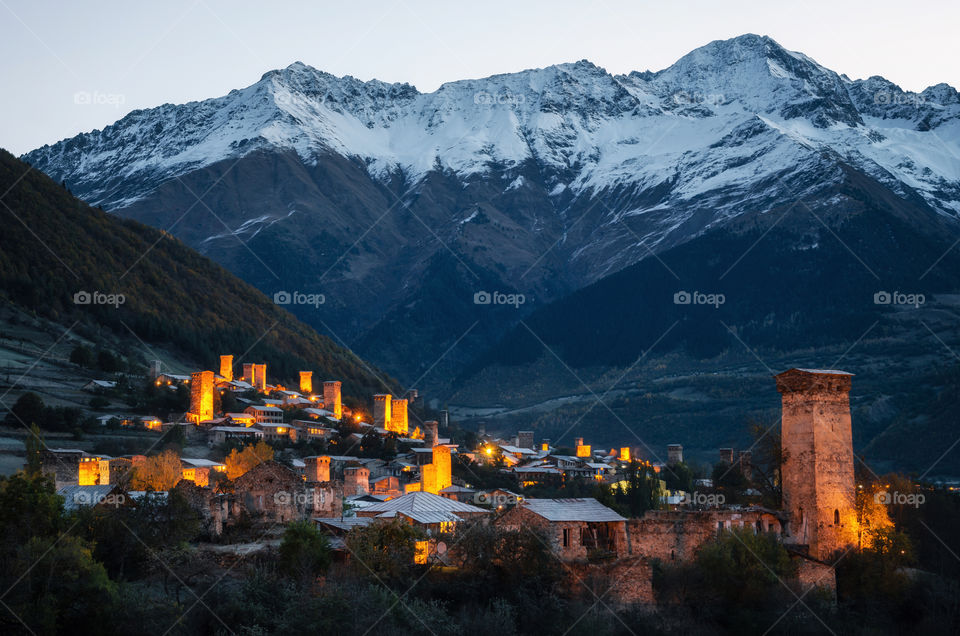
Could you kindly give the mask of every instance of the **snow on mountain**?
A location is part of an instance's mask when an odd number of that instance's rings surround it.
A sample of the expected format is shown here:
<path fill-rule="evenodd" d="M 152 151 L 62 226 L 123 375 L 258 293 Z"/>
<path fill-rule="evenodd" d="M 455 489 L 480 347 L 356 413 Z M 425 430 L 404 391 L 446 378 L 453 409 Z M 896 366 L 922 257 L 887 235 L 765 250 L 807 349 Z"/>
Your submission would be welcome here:
<path fill-rule="evenodd" d="M 960 211 L 960 99 L 955 89 L 941 84 L 919 94 L 907 93 L 882 78 L 850 81 L 799 53 L 788 52 L 768 37 L 747 35 L 698 48 L 663 71 L 614 76 L 587 61 L 445 84 L 433 93 L 420 93 L 410 85 L 339 78 L 297 62 L 284 69 L 268 72 L 256 84 L 215 99 L 132 112 L 112 126 L 29 152 L 25 159 L 67 183 L 88 201 L 116 210 L 140 199 L 165 180 L 213 163 L 269 147 L 294 149 L 308 165 L 329 152 L 362 161 L 373 176 L 382 179 L 399 172 L 412 184 L 438 166 L 466 178 L 496 168 L 507 171 L 531 160 L 543 168 L 554 197 L 565 190 L 574 195 L 628 185 L 639 190 L 673 182 L 670 194 L 656 205 L 665 205 L 766 178 L 828 150 L 890 184 L 917 190 L 935 209 L 952 214 Z M 558 188 L 561 173 L 569 173 L 567 188 Z"/>

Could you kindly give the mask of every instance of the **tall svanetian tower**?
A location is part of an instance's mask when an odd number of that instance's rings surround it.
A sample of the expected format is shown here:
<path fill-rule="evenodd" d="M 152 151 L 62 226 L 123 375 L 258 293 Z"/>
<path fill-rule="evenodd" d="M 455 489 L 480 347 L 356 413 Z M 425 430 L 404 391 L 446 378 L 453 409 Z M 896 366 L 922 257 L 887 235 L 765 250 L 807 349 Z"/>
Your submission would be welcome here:
<path fill-rule="evenodd" d="M 783 509 L 790 514 L 788 542 L 808 546 L 810 556 L 827 561 L 831 554 L 856 542 L 855 480 L 849 396 L 852 374 L 833 370 L 791 369 L 776 376 L 777 389 L 782 395 L 782 477 Z"/>

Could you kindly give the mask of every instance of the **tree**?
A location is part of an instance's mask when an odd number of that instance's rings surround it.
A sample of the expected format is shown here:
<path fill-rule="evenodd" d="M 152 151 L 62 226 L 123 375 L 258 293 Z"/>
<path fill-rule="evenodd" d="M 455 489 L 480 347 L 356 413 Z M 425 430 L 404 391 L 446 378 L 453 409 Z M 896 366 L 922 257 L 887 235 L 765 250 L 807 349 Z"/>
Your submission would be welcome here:
<path fill-rule="evenodd" d="M 285 530 L 279 550 L 281 571 L 303 583 L 308 583 L 327 570 L 331 562 L 331 550 L 328 540 L 311 521 L 292 522 Z"/>
<path fill-rule="evenodd" d="M 123 361 L 121 358 L 106 350 L 101 350 L 97 352 L 97 368 L 103 372 L 112 373 L 116 373 L 123 370 Z"/>
<path fill-rule="evenodd" d="M 738 606 L 759 606 L 768 601 L 772 590 L 778 592 L 782 589 L 780 581 L 795 577 L 797 567 L 783 546 L 774 535 L 768 533 L 756 534 L 747 529 L 736 529 L 721 535 L 716 542 L 704 546 L 697 555 L 695 562 L 705 582 L 707 595 L 723 603 Z"/>
<path fill-rule="evenodd" d="M 347 536 L 346 543 L 352 555 L 359 573 L 365 576 L 373 575 L 375 578 L 389 582 L 398 582 L 404 579 L 413 567 L 417 541 L 425 538 L 421 531 L 413 526 L 399 519 L 395 519 L 388 521 L 378 520 L 365 527 L 353 529 Z"/>
<path fill-rule="evenodd" d="M 174 450 L 166 450 L 159 454 L 146 459 L 139 465 L 134 468 L 131 483 L 131 490 L 143 490 L 166 491 L 171 489 L 181 480 L 182 474 L 180 456 Z"/>
<path fill-rule="evenodd" d="M 43 425 L 45 418 L 45 406 L 43 401 L 36 393 L 30 392 L 26 392 L 17 399 L 6 418 L 6 423 L 12 426 L 21 424 L 27 426 L 32 424 Z"/>
<path fill-rule="evenodd" d="M 92 367 L 95 359 L 93 350 L 91 348 L 81 344 L 79 344 L 72 349 L 70 356 L 70 362 L 86 368 Z"/>
<path fill-rule="evenodd" d="M 272 447 L 265 442 L 261 441 L 253 445 L 246 446 L 241 450 L 233 449 L 225 460 L 226 470 L 228 479 L 233 480 L 242 475 L 254 467 L 266 461 L 272 460 L 274 456 L 274 451 Z"/>

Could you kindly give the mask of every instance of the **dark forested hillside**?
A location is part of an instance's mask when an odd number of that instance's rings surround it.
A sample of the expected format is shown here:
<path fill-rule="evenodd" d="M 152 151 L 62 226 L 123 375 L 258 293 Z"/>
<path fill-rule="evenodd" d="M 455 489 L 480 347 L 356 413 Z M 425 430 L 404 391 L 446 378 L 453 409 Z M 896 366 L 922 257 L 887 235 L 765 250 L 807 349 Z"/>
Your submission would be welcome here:
<path fill-rule="evenodd" d="M 0 293 L 15 304 L 66 325 L 78 322 L 111 329 L 125 338 L 132 334 L 144 341 L 174 348 L 207 365 L 213 365 L 220 353 L 235 353 L 238 361 L 266 361 L 270 366 L 272 377 L 291 380 L 299 369 L 314 369 L 326 377 L 342 379 L 345 390 L 357 395 L 384 390 L 373 370 L 355 356 L 303 324 L 258 291 L 165 232 L 113 216 L 84 203 L 43 174 L 0 149 L 0 287 Z M 123 294 L 123 304 L 76 303 L 75 293 Z"/>

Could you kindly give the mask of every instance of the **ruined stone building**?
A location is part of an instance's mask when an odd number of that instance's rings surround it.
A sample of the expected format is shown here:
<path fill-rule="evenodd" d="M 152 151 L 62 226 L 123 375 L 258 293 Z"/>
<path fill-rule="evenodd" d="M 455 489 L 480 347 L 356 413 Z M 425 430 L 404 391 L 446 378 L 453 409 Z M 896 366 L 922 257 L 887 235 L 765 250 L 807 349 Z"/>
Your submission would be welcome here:
<path fill-rule="evenodd" d="M 498 522 L 503 528 L 520 529 L 524 527 L 536 528 L 542 532 L 554 552 L 563 560 L 584 560 L 593 551 L 600 551 L 617 556 L 626 556 L 628 552 L 626 528 L 627 519 L 592 498 L 570 498 L 566 499 L 524 499 L 502 516 Z"/>

